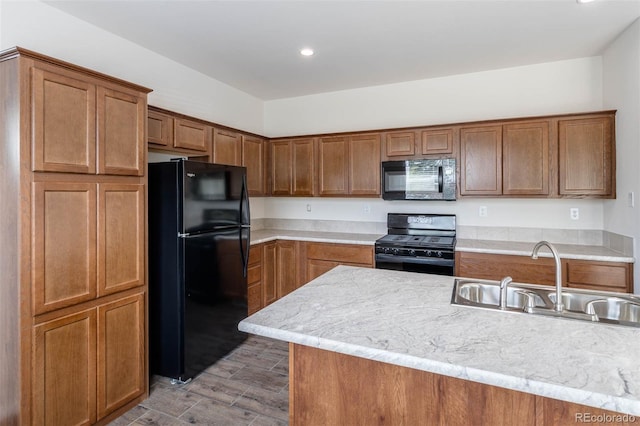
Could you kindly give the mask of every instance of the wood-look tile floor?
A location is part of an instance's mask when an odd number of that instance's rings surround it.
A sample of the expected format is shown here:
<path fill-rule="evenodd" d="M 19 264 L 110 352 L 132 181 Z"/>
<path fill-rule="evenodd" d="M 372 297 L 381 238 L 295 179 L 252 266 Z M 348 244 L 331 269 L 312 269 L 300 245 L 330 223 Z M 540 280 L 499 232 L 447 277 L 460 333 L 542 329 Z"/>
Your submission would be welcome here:
<path fill-rule="evenodd" d="M 112 422 L 109 426 L 140 425 L 152 425 L 173 426 L 193 424 L 208 425 L 244 425 L 259 426 L 288 424 L 288 343 L 256 336 L 249 336 L 247 340 L 225 357 L 194 378 L 190 383 L 183 385 L 171 385 L 169 379 L 156 376 L 152 378 L 149 398 Z"/>

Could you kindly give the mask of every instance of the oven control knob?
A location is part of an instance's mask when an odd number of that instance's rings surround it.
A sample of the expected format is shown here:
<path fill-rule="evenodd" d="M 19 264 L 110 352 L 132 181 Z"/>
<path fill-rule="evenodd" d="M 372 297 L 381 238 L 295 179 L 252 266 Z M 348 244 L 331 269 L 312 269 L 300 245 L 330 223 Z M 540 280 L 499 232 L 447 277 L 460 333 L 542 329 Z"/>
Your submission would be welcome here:
<path fill-rule="evenodd" d="M 396 255 L 399 254 L 399 249 L 397 248 L 393 248 L 392 251 L 392 253 Z"/>
<path fill-rule="evenodd" d="M 412 256 L 415 257 L 416 255 L 416 251 L 414 249 L 410 249 L 408 253 L 410 255 L 408 256 Z"/>
<path fill-rule="evenodd" d="M 437 251 L 436 254 L 437 257 L 442 257 L 443 255 L 444 254 L 440 251 Z"/>
<path fill-rule="evenodd" d="M 432 255 L 432 254 L 431 250 L 426 250 L 425 254 L 427 258 L 428 257 L 431 257 Z"/>

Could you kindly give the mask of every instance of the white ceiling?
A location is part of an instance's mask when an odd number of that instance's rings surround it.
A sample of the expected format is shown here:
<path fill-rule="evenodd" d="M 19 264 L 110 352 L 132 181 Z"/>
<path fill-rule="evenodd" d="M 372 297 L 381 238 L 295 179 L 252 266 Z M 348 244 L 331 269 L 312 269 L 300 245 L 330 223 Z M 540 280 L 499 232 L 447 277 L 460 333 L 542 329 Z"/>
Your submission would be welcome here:
<path fill-rule="evenodd" d="M 80 1 L 56 0 L 46 3 L 259 98 L 268 100 L 531 64 L 597 55 L 640 15 L 640 0 L 601 0 L 587 4 L 579 4 L 574 0 L 529 1 L 525 0 L 421 1 L 274 1 L 192 1 L 182 0 L 108 1 L 102 0 Z M 302 57 L 297 51 L 306 45 L 316 50 L 314 57 Z"/>

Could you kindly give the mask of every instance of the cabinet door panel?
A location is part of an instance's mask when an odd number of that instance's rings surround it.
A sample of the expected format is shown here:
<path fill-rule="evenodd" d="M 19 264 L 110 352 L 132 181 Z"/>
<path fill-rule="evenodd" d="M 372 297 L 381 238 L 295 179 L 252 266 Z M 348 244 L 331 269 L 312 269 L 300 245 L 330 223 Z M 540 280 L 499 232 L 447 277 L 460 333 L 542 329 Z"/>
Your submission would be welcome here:
<path fill-rule="evenodd" d="M 292 190 L 292 195 L 303 196 L 312 196 L 314 192 L 314 139 L 301 139 L 292 141 L 292 173 L 293 177 Z"/>
<path fill-rule="evenodd" d="M 461 159 L 461 172 L 460 189 L 461 195 L 494 195 L 502 193 L 502 126 L 487 126 L 472 128 L 464 128 L 460 129 Z"/>
<path fill-rule="evenodd" d="M 273 302 L 277 299 L 277 269 L 276 242 L 272 242 L 264 244 L 263 271 L 263 286 L 262 290 L 263 294 L 263 306 L 266 306 Z"/>
<path fill-rule="evenodd" d="M 292 166 L 291 141 L 275 141 L 271 143 L 271 164 L 272 184 L 271 195 L 291 195 L 293 181 Z"/>
<path fill-rule="evenodd" d="M 422 146 L 422 155 L 439 154 L 451 154 L 453 151 L 453 128 L 447 128 L 445 129 L 441 129 L 425 130 L 421 132 Z"/>
<path fill-rule="evenodd" d="M 242 136 L 242 165 L 247 168 L 247 187 L 250 196 L 261 196 L 266 195 L 265 178 L 265 141 L 259 138 L 248 136 Z"/>
<path fill-rule="evenodd" d="M 146 145 L 145 136 L 146 114 L 146 102 L 144 97 L 105 88 L 98 86 L 97 95 L 98 142 L 98 174 L 108 174 L 142 176 L 144 172 Z"/>
<path fill-rule="evenodd" d="M 377 133 L 372 135 L 362 135 L 350 137 L 349 146 L 349 195 L 380 195 L 380 137 Z"/>
<path fill-rule="evenodd" d="M 144 294 L 133 296 L 98 307 L 97 327 L 98 331 L 97 408 L 100 419 L 128 401 L 142 394 L 145 389 L 145 349 Z"/>
<path fill-rule="evenodd" d="M 94 184 L 37 182 L 33 184 L 33 238 L 34 258 L 32 271 L 34 308 L 36 314 L 95 298 L 96 294 L 96 188 Z"/>
<path fill-rule="evenodd" d="M 319 195 L 346 195 L 348 192 L 347 172 L 348 168 L 348 137 L 329 137 L 327 138 L 320 138 L 318 143 L 319 177 Z"/>
<path fill-rule="evenodd" d="M 415 132 L 408 131 L 406 132 L 394 132 L 386 134 L 385 143 L 385 153 L 387 157 L 408 156 L 413 156 L 415 153 L 415 141 L 416 137 Z"/>
<path fill-rule="evenodd" d="M 46 171 L 80 173 L 96 173 L 96 168 L 96 89 L 94 85 L 76 78 L 75 74 L 61 71 L 55 73 L 36 68 L 32 69 L 33 171 Z"/>
<path fill-rule="evenodd" d="M 170 116 L 150 109 L 148 112 L 147 130 L 148 134 L 147 137 L 149 144 L 157 145 L 165 147 L 173 147 L 173 125 L 174 119 Z"/>
<path fill-rule="evenodd" d="M 614 157 L 613 142 L 613 117 L 608 117 L 568 120 L 560 120 L 559 125 L 559 162 L 560 194 L 597 195 L 613 196 Z"/>
<path fill-rule="evenodd" d="M 98 277 L 98 292 L 101 296 L 134 287 L 144 285 L 145 279 L 144 251 L 145 237 L 144 186 L 136 184 L 99 184 L 98 251 L 99 266 Z"/>
<path fill-rule="evenodd" d="M 198 122 L 180 118 L 175 120 L 174 125 L 174 144 L 176 148 L 183 148 L 203 152 L 209 152 L 211 135 L 209 126 Z"/>
<path fill-rule="evenodd" d="M 34 342 L 33 399 L 33 425 L 86 425 L 96 423 L 96 356 L 95 309 L 72 315 L 36 326 L 34 330 Z"/>
<path fill-rule="evenodd" d="M 213 152 L 213 163 L 238 166 L 241 165 L 241 137 L 239 133 L 218 129 L 214 129 Z"/>
<path fill-rule="evenodd" d="M 276 245 L 277 267 L 277 297 L 278 299 L 288 294 L 297 288 L 297 265 L 296 246 L 294 241 L 289 241 L 279 240 Z"/>
<path fill-rule="evenodd" d="M 549 195 L 549 122 L 540 122 L 509 124 L 503 126 L 503 194 L 524 195 Z"/>

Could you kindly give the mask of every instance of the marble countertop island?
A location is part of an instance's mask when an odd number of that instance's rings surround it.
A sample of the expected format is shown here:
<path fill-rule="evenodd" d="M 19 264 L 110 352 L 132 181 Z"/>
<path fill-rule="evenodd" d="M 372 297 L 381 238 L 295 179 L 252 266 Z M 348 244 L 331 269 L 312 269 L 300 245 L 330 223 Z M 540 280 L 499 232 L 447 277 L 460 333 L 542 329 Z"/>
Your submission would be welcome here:
<path fill-rule="evenodd" d="M 556 399 L 640 416 L 640 329 L 636 328 L 533 315 L 477 309 L 450 305 L 454 277 L 339 266 L 239 323 L 241 331 L 317 348 Z"/>

